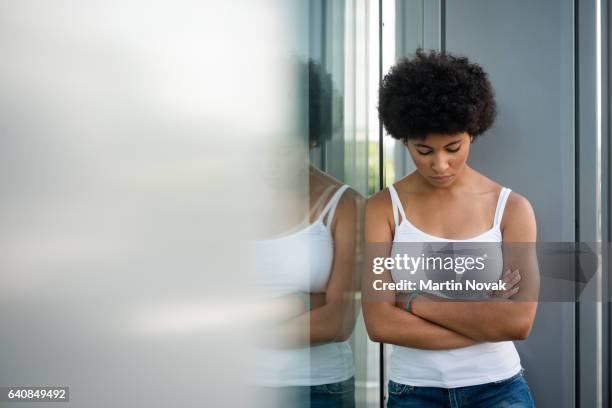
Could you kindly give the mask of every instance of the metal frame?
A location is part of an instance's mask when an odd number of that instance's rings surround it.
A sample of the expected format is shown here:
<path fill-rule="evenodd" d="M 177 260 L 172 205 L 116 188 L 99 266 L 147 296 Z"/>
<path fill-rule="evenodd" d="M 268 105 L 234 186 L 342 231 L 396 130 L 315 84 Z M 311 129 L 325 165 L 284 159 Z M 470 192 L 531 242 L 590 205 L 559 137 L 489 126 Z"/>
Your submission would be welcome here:
<path fill-rule="evenodd" d="M 602 343 L 602 361 L 604 365 L 602 372 L 602 407 L 612 407 L 612 402 L 610 398 L 610 392 L 612 388 L 612 380 L 611 369 L 612 365 L 611 334 L 612 326 L 610 320 L 612 316 L 612 305 L 610 301 L 612 292 L 612 280 L 610 276 L 610 265 L 612 229 L 611 205 L 612 177 L 612 148 L 610 126 L 610 77 L 609 73 L 610 65 L 611 44 L 610 37 L 611 32 L 609 28 L 612 21 L 612 11 L 606 1 L 601 1 L 601 84 L 601 111 L 603 115 L 601 119 L 602 149 L 602 167 L 603 171 L 602 198 L 602 231 L 603 271 L 607 271 L 603 276 L 603 296 L 602 331 L 603 336 Z"/>
<path fill-rule="evenodd" d="M 602 123 L 603 125 L 601 82 L 601 0 L 575 0 L 575 7 L 576 96 L 576 132 L 575 136 L 576 148 L 576 242 L 587 243 L 602 243 L 602 214 L 603 208 L 602 183 Z M 575 304 L 576 316 L 576 406 L 593 407 L 603 406 L 603 393 L 602 380 L 604 371 L 603 356 L 603 309 L 602 304 L 603 272 L 601 264 L 588 291 L 584 292 Z"/>
<path fill-rule="evenodd" d="M 379 16 L 378 26 L 379 37 L 379 86 L 382 84 L 383 76 L 383 0 L 378 0 Z M 385 376 L 385 360 L 384 356 L 385 354 L 384 343 L 380 343 L 379 351 L 380 385 L 380 408 L 384 408 L 385 404 L 385 386 L 384 382 Z M 379 120 L 379 190 L 384 189 L 385 170 L 384 172 L 383 139 L 384 134 L 382 121 Z"/>

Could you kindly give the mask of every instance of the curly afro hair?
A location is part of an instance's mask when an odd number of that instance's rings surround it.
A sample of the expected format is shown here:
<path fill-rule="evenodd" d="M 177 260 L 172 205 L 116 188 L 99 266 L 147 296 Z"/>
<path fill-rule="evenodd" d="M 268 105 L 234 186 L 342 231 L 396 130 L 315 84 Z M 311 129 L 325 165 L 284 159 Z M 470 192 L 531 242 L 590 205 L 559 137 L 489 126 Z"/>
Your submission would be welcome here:
<path fill-rule="evenodd" d="M 344 120 L 343 115 L 343 97 L 341 93 L 336 87 L 332 75 L 317 61 L 311 58 L 307 60 L 297 56 L 290 59 L 288 65 L 292 73 L 296 75 L 296 95 L 297 102 L 295 116 L 300 121 L 298 125 L 300 129 L 307 129 L 308 140 L 310 148 L 322 145 L 330 141 L 343 127 Z M 305 139 L 306 133 L 302 135 Z"/>
<path fill-rule="evenodd" d="M 486 74 L 480 66 L 461 56 L 457 56 L 444 52 L 431 51 L 426 52 L 419 48 L 413 58 L 402 58 L 384 78 L 379 93 L 379 117 L 388 133 L 394 138 L 400 140 L 421 139 L 432 133 L 451 134 L 466 132 L 472 137 L 476 137 L 484 132 L 493 124 L 496 114 L 496 107 L 493 90 Z"/>
<path fill-rule="evenodd" d="M 337 131 L 342 119 L 341 115 L 342 111 L 342 99 L 334 85 L 332 77 L 319 63 L 309 58 L 308 65 L 308 89 L 309 141 L 311 146 L 317 146 L 331 139 L 335 131 Z"/>

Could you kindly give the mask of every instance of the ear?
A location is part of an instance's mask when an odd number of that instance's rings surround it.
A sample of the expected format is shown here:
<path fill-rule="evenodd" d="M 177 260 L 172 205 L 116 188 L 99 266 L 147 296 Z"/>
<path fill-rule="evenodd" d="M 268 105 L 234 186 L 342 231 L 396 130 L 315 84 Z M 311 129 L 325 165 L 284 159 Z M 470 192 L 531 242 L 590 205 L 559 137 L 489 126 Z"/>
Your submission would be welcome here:
<path fill-rule="evenodd" d="M 475 138 L 473 137 L 475 136 L 470 135 L 470 143 L 473 143 Z"/>

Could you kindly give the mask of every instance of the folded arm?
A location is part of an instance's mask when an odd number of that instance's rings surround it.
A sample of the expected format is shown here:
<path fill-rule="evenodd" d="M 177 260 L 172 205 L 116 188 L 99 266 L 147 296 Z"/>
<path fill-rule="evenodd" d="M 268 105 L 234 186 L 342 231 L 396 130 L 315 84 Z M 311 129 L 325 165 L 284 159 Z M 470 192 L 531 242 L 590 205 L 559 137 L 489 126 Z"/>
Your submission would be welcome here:
<path fill-rule="evenodd" d="M 535 302 L 516 301 L 501 299 L 479 302 L 435 301 L 430 296 L 420 296 L 412 302 L 411 309 L 414 314 L 422 318 L 462 334 L 478 341 L 489 341 L 522 340 L 527 338 L 530 332 L 537 306 Z"/>
<path fill-rule="evenodd" d="M 421 349 L 451 349 L 465 347 L 476 344 L 476 341 L 466 336 L 428 321 L 397 307 L 392 303 L 378 301 L 374 302 L 364 303 L 363 307 L 367 330 L 372 341 L 380 342 Z"/>
<path fill-rule="evenodd" d="M 359 256 L 363 201 L 360 195 L 348 189 L 342 196 L 335 213 L 332 226 L 332 232 L 334 243 L 333 265 L 328 283 L 324 293 L 309 294 L 310 302 L 302 313 L 267 330 L 267 336 L 269 343 L 274 343 L 276 347 L 299 347 L 347 340 L 353 330 L 357 312 L 356 308 L 357 304 L 355 294 L 359 281 L 357 274 L 357 260 Z"/>

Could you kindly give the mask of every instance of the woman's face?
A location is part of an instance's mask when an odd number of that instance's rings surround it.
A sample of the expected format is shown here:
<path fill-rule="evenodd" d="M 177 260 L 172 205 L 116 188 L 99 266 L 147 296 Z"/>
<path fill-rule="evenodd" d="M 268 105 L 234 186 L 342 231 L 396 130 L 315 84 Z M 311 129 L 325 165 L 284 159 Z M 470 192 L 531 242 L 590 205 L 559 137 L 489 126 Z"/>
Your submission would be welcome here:
<path fill-rule="evenodd" d="M 464 169 L 470 147 L 471 137 L 465 132 L 451 135 L 441 134 L 431 134 L 423 139 L 408 139 L 406 145 L 419 173 L 434 187 L 446 187 L 450 186 Z"/>

